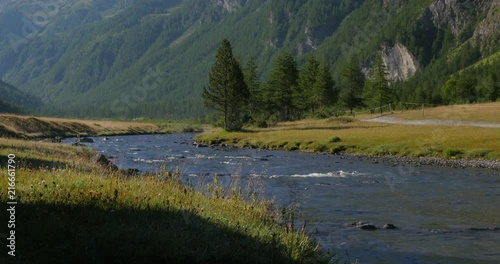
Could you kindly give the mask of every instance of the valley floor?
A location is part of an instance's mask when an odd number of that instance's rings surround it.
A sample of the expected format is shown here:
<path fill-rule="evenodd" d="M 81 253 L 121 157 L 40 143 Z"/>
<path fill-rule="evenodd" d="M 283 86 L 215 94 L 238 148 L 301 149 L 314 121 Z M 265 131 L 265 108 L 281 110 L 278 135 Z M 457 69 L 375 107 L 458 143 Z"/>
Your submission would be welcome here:
<path fill-rule="evenodd" d="M 271 149 L 294 150 L 309 152 L 364 155 L 375 157 L 404 158 L 416 160 L 435 160 L 440 162 L 423 162 L 425 163 L 454 164 L 458 166 L 500 167 L 500 103 L 443 107 L 427 109 L 423 118 L 420 110 L 395 113 L 381 117 L 366 115 L 357 116 L 357 118 L 343 117 L 336 117 L 320 120 L 307 120 L 279 123 L 274 127 L 266 128 L 250 128 L 243 132 L 235 132 L 231 133 L 216 129 L 201 134 L 196 139 L 207 144 L 220 144 L 235 145 L 241 147 Z"/>

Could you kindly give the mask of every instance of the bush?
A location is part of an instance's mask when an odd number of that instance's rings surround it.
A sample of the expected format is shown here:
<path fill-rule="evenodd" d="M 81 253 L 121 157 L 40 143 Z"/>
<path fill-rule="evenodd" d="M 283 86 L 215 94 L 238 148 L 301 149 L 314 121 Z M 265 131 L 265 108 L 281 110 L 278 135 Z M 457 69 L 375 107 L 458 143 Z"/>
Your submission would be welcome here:
<path fill-rule="evenodd" d="M 449 158 L 453 158 L 461 156 L 463 154 L 464 154 L 462 150 L 458 149 L 454 149 L 449 148 L 445 149 L 443 153 L 445 157 Z"/>
<path fill-rule="evenodd" d="M 468 153 L 468 157 L 475 158 L 485 158 L 492 152 L 491 150 L 477 149 L 478 150 L 473 150 L 469 152 Z"/>
<path fill-rule="evenodd" d="M 331 143 L 336 143 L 341 141 L 341 139 L 337 136 L 330 138 L 329 141 Z"/>

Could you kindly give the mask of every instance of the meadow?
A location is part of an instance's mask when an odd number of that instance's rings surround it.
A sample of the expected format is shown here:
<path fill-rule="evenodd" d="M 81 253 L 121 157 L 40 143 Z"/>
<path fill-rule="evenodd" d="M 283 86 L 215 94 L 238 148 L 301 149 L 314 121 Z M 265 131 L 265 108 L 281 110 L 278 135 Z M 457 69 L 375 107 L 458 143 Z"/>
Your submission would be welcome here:
<path fill-rule="evenodd" d="M 311 119 L 279 123 L 275 126 L 268 128 L 259 128 L 251 127 L 242 132 L 227 132 L 217 128 L 198 135 L 195 140 L 209 144 L 223 144 L 236 145 L 240 147 L 291 150 L 298 150 L 308 152 L 325 152 L 334 154 L 349 153 L 377 156 L 432 157 L 444 158 L 493 159 L 500 159 L 500 128 L 486 128 L 467 126 L 454 126 L 406 125 L 375 123 L 362 121 L 373 116 L 367 115 L 355 116 L 357 117 L 334 117 L 326 119 Z M 500 111 L 495 108 L 500 107 L 500 103 L 484 104 L 486 105 L 455 106 L 435 108 L 426 110 L 426 116 L 431 119 L 440 119 L 449 118 L 453 120 L 499 122 Z M 415 110 L 389 115 L 393 116 L 417 119 L 422 110 Z M 465 111 L 460 111 L 461 117 L 449 113 L 457 113 L 456 109 L 469 109 Z"/>
<path fill-rule="evenodd" d="M 0 114 L 0 137 L 13 137 L 26 139 L 47 138 L 64 137 L 125 135 L 165 133 L 194 132 L 199 132 L 203 130 L 202 126 L 193 122 L 183 121 L 159 120 L 137 120 L 133 121 L 103 120 L 85 120 L 57 118 L 26 116 L 9 114 Z"/>
<path fill-rule="evenodd" d="M 278 208 L 270 201 L 260 199 L 250 186 L 233 186 L 226 189 L 218 184 L 218 178 L 195 186 L 188 186 L 181 183 L 180 174 L 167 168 L 161 173 L 152 175 L 130 176 L 100 165 L 95 161 L 95 153 L 84 147 L 77 147 L 59 144 L 6 139 L 0 139 L 0 171 L 6 171 L 8 154 L 16 154 L 16 193 L 18 204 L 16 208 L 16 257 L 12 258 L 3 252 L 0 258 L 0 263 L 207 263 L 317 263 L 328 262 L 333 255 L 322 251 L 306 232 L 304 227 L 294 227 L 293 212 Z M 0 203 L 7 204 L 7 177 L 0 177 Z M 1 219 L 7 219 L 3 210 Z"/>

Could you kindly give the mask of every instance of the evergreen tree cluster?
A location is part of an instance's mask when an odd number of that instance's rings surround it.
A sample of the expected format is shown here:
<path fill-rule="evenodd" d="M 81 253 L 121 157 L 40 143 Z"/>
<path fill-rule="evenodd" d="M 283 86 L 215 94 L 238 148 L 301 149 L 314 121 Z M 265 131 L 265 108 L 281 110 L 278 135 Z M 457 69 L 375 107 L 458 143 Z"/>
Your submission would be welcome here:
<path fill-rule="evenodd" d="M 242 70 L 238 61 L 234 58 L 229 40 L 224 39 L 217 53 L 215 62 L 209 75 L 209 86 L 204 88 L 202 95 L 205 105 L 221 114 L 222 118 L 221 126 L 228 131 L 240 130 L 246 122 L 253 122 L 259 126 L 267 126 L 269 122 L 287 121 L 301 119 L 308 115 L 314 115 L 319 109 L 330 108 L 336 106 L 348 107 L 352 115 L 354 108 L 365 106 L 365 102 L 371 107 L 380 107 L 385 104 L 393 102 L 394 94 L 386 78 L 387 72 L 380 53 L 376 58 L 371 71 L 371 78 L 365 82 L 364 77 L 353 58 L 342 72 L 342 93 L 333 79 L 327 64 L 320 62 L 313 56 L 309 56 L 302 68 L 298 68 L 297 63 L 293 56 L 287 52 L 279 53 L 268 82 L 262 83 L 258 78 L 256 62 L 253 58 L 249 60 L 244 70 Z"/>
<path fill-rule="evenodd" d="M 249 107 L 252 111 L 250 119 L 262 126 L 266 124 L 266 121 L 287 121 L 300 119 L 310 114 L 314 114 L 318 109 L 330 107 L 337 103 L 339 92 L 330 72 L 329 67 L 326 63 L 320 62 L 312 55 L 308 57 L 303 67 L 299 69 L 296 61 L 290 52 L 281 52 L 278 56 L 267 82 L 260 84 L 259 88 L 253 90 Z M 252 61 L 246 67 L 248 77 L 255 76 L 255 68 Z"/>

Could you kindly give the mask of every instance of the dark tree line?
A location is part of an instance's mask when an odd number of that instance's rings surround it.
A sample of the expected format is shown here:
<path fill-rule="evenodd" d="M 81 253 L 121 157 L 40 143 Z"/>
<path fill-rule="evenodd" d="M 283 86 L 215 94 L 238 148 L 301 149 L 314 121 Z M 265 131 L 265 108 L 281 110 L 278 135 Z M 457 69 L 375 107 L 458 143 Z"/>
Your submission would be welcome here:
<path fill-rule="evenodd" d="M 370 78 L 366 81 L 356 60 L 351 59 L 341 74 L 341 82 L 338 86 L 333 79 L 327 64 L 319 61 L 313 56 L 309 56 L 303 66 L 299 69 L 296 61 L 290 53 L 284 52 L 279 54 L 273 68 L 268 81 L 263 83 L 258 79 L 257 66 L 254 59 L 250 59 L 243 70 L 238 62 L 233 56 L 230 42 L 226 38 L 222 43 L 217 53 L 215 62 L 209 75 L 209 86 L 203 89 L 203 97 L 206 106 L 217 111 L 220 115 L 220 126 L 229 131 L 239 130 L 247 123 L 253 123 L 259 126 L 266 126 L 270 123 L 295 120 L 310 116 L 321 110 L 340 106 L 349 109 L 352 115 L 355 108 L 368 106 L 372 108 L 379 108 L 395 100 L 394 93 L 386 78 L 387 74 L 385 65 L 380 54 L 376 57 L 370 72 Z"/>

